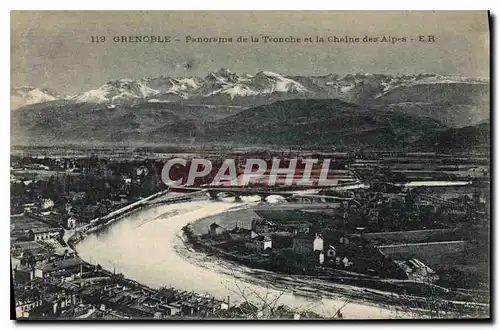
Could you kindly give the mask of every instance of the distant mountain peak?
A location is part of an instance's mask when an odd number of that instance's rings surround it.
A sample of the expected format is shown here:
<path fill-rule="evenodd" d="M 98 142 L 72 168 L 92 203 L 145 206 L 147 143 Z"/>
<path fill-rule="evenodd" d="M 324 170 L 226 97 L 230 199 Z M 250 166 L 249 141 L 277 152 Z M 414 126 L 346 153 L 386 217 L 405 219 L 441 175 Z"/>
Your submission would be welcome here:
<path fill-rule="evenodd" d="M 45 88 L 39 88 L 31 86 L 20 86 L 11 90 L 11 109 L 16 109 L 23 106 L 33 104 L 46 102 L 53 101 L 60 99 L 60 95 L 53 91 L 49 89 Z"/>
<path fill-rule="evenodd" d="M 241 78 L 238 74 L 231 72 L 229 69 L 223 68 L 216 71 L 218 72 L 210 72 L 206 79 L 213 82 L 218 82 L 222 84 L 226 84 L 237 83 Z"/>
<path fill-rule="evenodd" d="M 406 89 L 424 85 L 437 90 L 433 85 L 439 84 L 446 85 L 455 84 L 460 85 L 487 84 L 488 80 L 476 78 L 451 76 L 429 73 L 408 74 L 396 76 L 366 73 L 347 74 L 343 76 L 333 73 L 329 73 L 322 76 L 287 76 L 273 71 L 263 70 L 254 75 L 248 74 L 239 75 L 226 68 L 222 68 L 203 77 L 171 77 L 163 75 L 135 80 L 127 78 L 112 80 L 101 86 L 78 94 L 68 99 L 77 102 L 135 104 L 153 99 L 168 102 L 178 102 L 215 105 L 219 104 L 248 106 L 264 104 L 281 99 L 298 98 L 335 98 L 357 104 L 384 103 L 406 98 Z M 63 99 L 56 93 L 43 89 L 27 86 L 22 86 L 12 91 L 12 109 L 25 105 Z M 411 99 L 413 102 L 418 99 L 418 95 L 412 95 Z M 435 93 L 434 97 L 440 98 Z"/>
<path fill-rule="evenodd" d="M 216 72 L 216 74 L 221 75 L 230 75 L 235 74 L 228 69 L 226 68 L 222 68 L 220 69 Z"/>
<path fill-rule="evenodd" d="M 256 74 L 256 78 L 258 76 L 266 76 L 276 78 L 280 78 L 284 77 L 280 74 L 270 71 L 261 71 Z"/>

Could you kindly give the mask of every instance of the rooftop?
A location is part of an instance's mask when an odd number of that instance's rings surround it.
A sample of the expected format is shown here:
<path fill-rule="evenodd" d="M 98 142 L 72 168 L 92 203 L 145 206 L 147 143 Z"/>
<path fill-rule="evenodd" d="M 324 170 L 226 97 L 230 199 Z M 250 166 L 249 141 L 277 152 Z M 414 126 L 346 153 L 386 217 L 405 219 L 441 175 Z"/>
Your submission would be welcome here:
<path fill-rule="evenodd" d="M 316 234 L 309 232 L 311 233 L 299 233 L 294 236 L 293 239 L 310 240 L 312 241 L 313 240 L 316 238 Z"/>
<path fill-rule="evenodd" d="M 260 241 L 271 241 L 271 238 L 269 236 L 259 235 L 260 236 L 256 236 L 253 240 Z"/>
<path fill-rule="evenodd" d="M 62 261 L 53 262 L 42 265 L 38 268 L 44 271 L 45 272 L 51 272 L 56 271 L 70 267 L 78 266 L 83 264 L 84 263 L 79 257 L 75 257 L 75 258 L 60 260 Z"/>
<path fill-rule="evenodd" d="M 39 228 L 34 228 L 29 230 L 35 234 L 42 233 L 50 233 L 59 232 L 60 230 L 59 228 L 53 227 L 43 227 Z"/>
<path fill-rule="evenodd" d="M 248 229 L 243 228 L 239 227 L 237 227 L 233 228 L 233 229 L 229 231 L 229 233 L 234 234 L 247 234 L 251 231 Z"/>

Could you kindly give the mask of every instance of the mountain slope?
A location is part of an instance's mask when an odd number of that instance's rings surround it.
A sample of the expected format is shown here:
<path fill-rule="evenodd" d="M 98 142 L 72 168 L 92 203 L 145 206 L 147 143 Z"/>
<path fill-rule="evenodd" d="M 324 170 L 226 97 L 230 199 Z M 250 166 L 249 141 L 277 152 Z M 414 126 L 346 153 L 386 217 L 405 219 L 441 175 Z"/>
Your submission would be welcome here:
<path fill-rule="evenodd" d="M 402 113 L 430 117 L 452 127 L 463 127 L 489 120 L 490 114 L 489 85 L 478 82 L 452 82 L 442 81 L 438 83 L 424 83 L 399 86 L 377 97 L 372 103 L 375 108 Z"/>
<path fill-rule="evenodd" d="M 37 88 L 29 86 L 23 86 L 11 90 L 11 109 L 15 109 L 27 105 L 40 103 L 58 100 L 60 97 L 57 93 L 48 89 Z"/>
<path fill-rule="evenodd" d="M 29 144 L 51 143 L 58 144 L 73 142 L 82 144 L 99 142 L 116 143 L 128 142 L 133 143 L 145 142 L 162 144 L 175 143 L 219 144 L 226 143 L 237 145 L 305 145 L 343 147 L 369 147 L 386 149 L 403 147 L 423 136 L 444 129 L 442 125 L 432 120 L 367 108 L 338 100 L 316 99 L 292 99 L 245 110 L 229 108 L 188 107 L 173 103 L 142 103 L 134 105 L 117 105 L 111 108 L 101 104 L 58 101 L 24 108 L 12 113 L 11 121 L 12 143 Z M 202 114 L 207 111 L 219 113 L 219 118 L 207 122 Z"/>
<path fill-rule="evenodd" d="M 453 128 L 425 136 L 412 144 L 412 148 L 418 149 L 429 150 L 433 149 L 440 150 L 476 150 L 479 148 L 489 149 L 490 145 L 490 122 L 483 122 L 483 123 L 476 125 L 459 128 Z"/>
<path fill-rule="evenodd" d="M 343 76 L 332 74 L 321 76 L 286 76 L 268 71 L 262 71 L 254 75 L 240 75 L 225 69 L 210 73 L 204 78 L 192 77 L 172 78 L 164 75 L 144 78 L 138 80 L 122 79 L 111 81 L 99 87 L 65 99 L 50 91 L 32 88 L 14 89 L 12 93 L 12 109 L 17 108 L 23 105 L 64 99 L 76 103 L 98 103 L 112 108 L 117 105 L 130 106 L 146 103 L 173 103 L 185 106 L 211 106 L 217 108 L 242 107 L 250 108 L 290 99 L 335 99 L 393 113 L 399 113 L 414 116 L 434 118 L 449 127 L 462 127 L 488 120 L 490 116 L 489 82 L 484 79 L 462 77 L 444 76 L 436 74 L 414 74 L 398 76 L 392 76 L 377 74 L 350 74 Z M 210 121 L 217 117 L 206 111 L 203 120 Z"/>
<path fill-rule="evenodd" d="M 434 120 L 372 109 L 338 100 L 316 99 L 292 99 L 294 100 L 279 101 L 272 104 L 246 110 L 234 115 L 209 124 L 203 133 L 203 138 L 209 141 L 237 141 L 244 144 L 305 145 L 328 145 L 337 146 L 390 148 L 403 146 L 418 139 L 425 135 L 446 128 Z"/>
<path fill-rule="evenodd" d="M 86 102 L 99 103 L 125 103 L 143 99 L 157 94 L 160 92 L 149 87 L 143 83 L 127 79 L 119 79 L 121 80 L 111 81 L 102 86 L 97 89 L 91 90 L 72 97 L 69 99 L 82 103 Z"/>
<path fill-rule="evenodd" d="M 134 104 L 118 104 L 111 106 L 106 104 L 77 102 L 69 100 L 60 100 L 38 104 L 33 104 L 11 112 L 11 143 L 16 144 L 63 143 L 71 142 L 76 143 L 103 142 L 117 143 L 122 142 L 135 142 L 146 141 L 158 143 L 166 143 L 178 141 L 195 136 L 199 128 L 207 122 L 230 116 L 243 110 L 237 107 L 221 107 L 198 105 L 182 105 L 177 103 L 145 102 Z"/>
<path fill-rule="evenodd" d="M 459 83 L 435 83 L 433 84 L 424 84 L 405 86 L 401 86 L 376 97 L 373 101 L 374 104 L 390 104 L 411 103 L 444 104 L 463 104 L 472 105 L 489 103 L 489 86 L 483 84 Z"/>

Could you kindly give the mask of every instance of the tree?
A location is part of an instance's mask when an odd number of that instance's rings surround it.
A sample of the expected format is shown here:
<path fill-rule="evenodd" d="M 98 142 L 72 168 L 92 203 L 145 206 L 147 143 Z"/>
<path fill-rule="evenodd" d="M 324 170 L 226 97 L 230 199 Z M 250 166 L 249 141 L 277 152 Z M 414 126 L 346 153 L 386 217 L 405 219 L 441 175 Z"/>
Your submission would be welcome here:
<path fill-rule="evenodd" d="M 321 300 L 308 306 L 303 306 L 297 309 L 293 309 L 285 305 L 281 304 L 281 298 L 286 292 L 275 287 L 271 287 L 270 283 L 270 279 L 264 279 L 265 287 L 265 292 L 258 292 L 254 289 L 252 284 L 246 283 L 241 284 L 236 280 L 230 285 L 223 284 L 233 296 L 238 298 L 242 302 L 234 306 L 230 306 L 228 311 L 224 312 L 222 316 L 230 318 L 235 318 L 256 319 L 260 320 L 301 318 L 320 319 L 325 319 L 327 318 L 311 311 L 320 304 L 322 304 Z M 342 306 L 333 313 L 332 319 L 338 319 L 343 318 L 342 311 L 349 302 L 346 300 Z"/>

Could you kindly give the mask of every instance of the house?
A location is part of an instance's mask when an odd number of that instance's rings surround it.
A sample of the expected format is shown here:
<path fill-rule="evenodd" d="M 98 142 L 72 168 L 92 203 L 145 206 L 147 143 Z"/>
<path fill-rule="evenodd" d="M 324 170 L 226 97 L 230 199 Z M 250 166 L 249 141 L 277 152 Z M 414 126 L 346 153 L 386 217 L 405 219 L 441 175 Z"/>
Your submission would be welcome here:
<path fill-rule="evenodd" d="M 51 315 L 59 315 L 63 312 L 69 307 L 76 304 L 76 294 L 73 292 L 63 291 L 65 290 L 49 295 L 47 298 L 43 297 L 51 307 Z"/>
<path fill-rule="evenodd" d="M 290 222 L 282 225 L 284 231 L 286 231 L 290 232 L 295 235 L 299 233 L 303 233 L 308 234 L 310 230 L 311 224 L 308 222 Z"/>
<path fill-rule="evenodd" d="M 252 221 L 252 229 L 258 233 L 266 233 L 273 232 L 288 233 L 292 235 L 299 233 L 308 233 L 312 225 L 310 221 L 313 214 L 299 210 L 281 210 L 277 211 L 273 210 L 257 210 L 255 212 L 257 217 Z"/>
<path fill-rule="evenodd" d="M 39 209 L 38 208 L 36 204 L 37 203 L 25 203 L 27 204 L 23 204 L 22 206 L 25 213 L 28 212 L 35 212 Z"/>
<path fill-rule="evenodd" d="M 14 269 L 13 270 L 13 279 L 14 279 L 16 283 L 26 283 L 31 281 L 35 278 L 34 273 L 34 269 L 30 266 L 19 266 Z"/>
<path fill-rule="evenodd" d="M 266 234 L 275 230 L 275 225 L 273 222 L 259 217 L 260 218 L 254 218 L 251 223 L 251 227 L 253 231 L 259 234 Z"/>
<path fill-rule="evenodd" d="M 292 238 L 293 249 L 296 253 L 305 254 L 309 254 L 315 251 L 323 251 L 324 239 L 318 234 L 310 234 L 300 233 Z"/>
<path fill-rule="evenodd" d="M 76 222 L 77 222 L 75 217 L 69 216 L 71 217 L 66 218 L 63 222 L 63 227 L 65 227 L 67 229 L 74 229 L 76 226 Z"/>
<path fill-rule="evenodd" d="M 221 310 L 222 305 L 221 301 L 217 300 L 214 299 L 216 298 L 207 298 L 203 297 L 201 298 L 197 298 L 196 302 L 197 304 L 196 310 L 198 315 L 202 315 L 207 316 L 212 314 L 219 310 Z"/>
<path fill-rule="evenodd" d="M 41 209 L 44 210 L 48 210 L 54 207 L 54 201 L 52 199 L 48 198 L 47 199 L 43 199 L 41 202 Z"/>
<path fill-rule="evenodd" d="M 216 223 L 215 222 L 211 224 L 209 228 L 209 234 L 211 237 L 215 237 L 223 233 L 224 231 L 224 229 Z"/>
<path fill-rule="evenodd" d="M 324 254 L 323 251 L 318 251 L 318 261 L 320 265 L 324 265 L 323 264 L 325 260 Z"/>
<path fill-rule="evenodd" d="M 257 237 L 258 236 L 260 235 L 255 232 L 256 231 L 250 230 L 250 231 L 247 236 L 247 240 L 249 237 L 249 239 L 253 239 Z"/>
<path fill-rule="evenodd" d="M 27 264 L 28 259 L 33 259 L 30 261 L 39 261 L 43 260 L 47 258 L 51 255 L 51 250 L 46 246 L 38 242 L 32 241 L 21 241 L 14 243 L 11 247 L 11 257 L 12 267 L 15 268 L 16 262 L 19 264 Z M 44 258 L 39 258 L 36 256 L 41 256 Z"/>
<path fill-rule="evenodd" d="M 236 226 L 233 230 L 227 231 L 228 236 L 229 235 L 230 240 L 244 240 L 249 236 L 250 230 L 243 228 L 242 228 L 237 225 Z"/>
<path fill-rule="evenodd" d="M 249 302 L 246 301 L 238 305 L 232 307 L 228 309 L 228 315 L 230 315 L 233 317 L 243 317 L 252 315 L 252 316 L 257 314 L 259 310 L 259 307 Z"/>
<path fill-rule="evenodd" d="M 44 240 L 53 239 L 60 235 L 61 230 L 59 228 L 49 227 L 43 227 L 41 228 L 34 228 L 29 230 L 28 233 L 28 239 L 31 241 L 37 241 Z"/>
<path fill-rule="evenodd" d="M 47 252 L 40 252 L 36 253 L 28 251 L 22 252 L 17 251 L 11 255 L 11 265 L 12 269 L 17 269 L 26 266 L 33 266 L 40 265 L 46 262 L 50 257 L 51 253 Z"/>
<path fill-rule="evenodd" d="M 272 249 L 272 239 L 268 236 L 263 235 L 259 235 L 255 237 L 250 237 L 245 244 L 246 247 L 253 250 L 261 252 L 261 251 L 265 251 L 267 249 Z"/>
<path fill-rule="evenodd" d="M 65 259 L 53 262 L 48 262 L 44 264 L 35 267 L 35 277 L 42 278 L 52 276 L 61 273 L 75 273 L 80 272 L 84 262 L 78 257 L 75 258 Z"/>
<path fill-rule="evenodd" d="M 29 317 L 29 311 L 33 309 L 42 305 L 42 299 L 41 295 L 39 291 L 35 289 L 36 290 L 16 290 L 15 297 L 15 306 L 16 318 L 25 317 Z"/>
<path fill-rule="evenodd" d="M 24 259 L 24 254 L 21 252 L 15 251 L 11 253 L 11 269 L 13 269 L 13 270 L 18 268 L 25 263 L 23 259 Z"/>
<path fill-rule="evenodd" d="M 154 298 L 148 297 L 141 303 L 146 307 L 156 309 L 160 304 L 160 300 Z"/>
<path fill-rule="evenodd" d="M 220 310 L 228 310 L 229 306 L 229 299 L 228 297 L 228 302 L 223 301 L 219 301 L 220 303 Z"/>
<path fill-rule="evenodd" d="M 106 205 L 101 203 L 84 205 L 79 205 L 77 204 L 73 205 L 72 210 L 73 213 L 78 213 L 79 218 L 83 220 L 90 220 L 107 214 L 109 210 L 107 209 Z"/>
<path fill-rule="evenodd" d="M 169 303 L 175 300 L 176 294 L 175 290 L 171 288 L 167 288 L 163 287 L 158 290 L 155 296 L 155 298 L 160 300 L 163 304 L 168 303 Z"/>
<path fill-rule="evenodd" d="M 162 304 L 158 306 L 158 309 L 162 311 L 166 316 L 173 316 L 180 315 L 181 313 L 181 306 L 177 304 L 174 303 L 170 305 L 168 304 Z"/>

